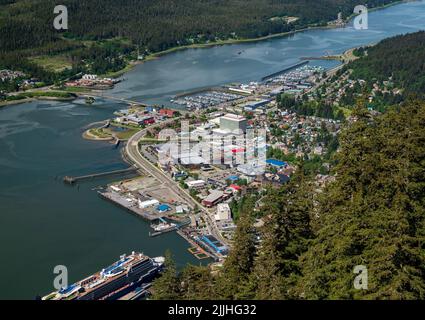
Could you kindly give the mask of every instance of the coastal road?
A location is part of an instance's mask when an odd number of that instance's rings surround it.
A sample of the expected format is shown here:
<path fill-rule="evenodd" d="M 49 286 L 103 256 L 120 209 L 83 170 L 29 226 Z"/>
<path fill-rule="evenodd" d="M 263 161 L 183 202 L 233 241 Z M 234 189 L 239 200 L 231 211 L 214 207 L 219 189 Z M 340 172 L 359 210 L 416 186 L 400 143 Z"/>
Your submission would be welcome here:
<path fill-rule="evenodd" d="M 130 161 L 134 163 L 135 166 L 150 174 L 168 188 L 176 193 L 189 204 L 193 208 L 197 207 L 201 209 L 202 216 L 207 223 L 207 227 L 210 233 L 225 244 L 228 244 L 228 240 L 222 237 L 216 225 L 212 220 L 213 210 L 207 208 L 200 204 L 184 189 L 169 176 L 153 164 L 142 155 L 139 149 L 138 143 L 142 137 L 146 134 L 147 128 L 138 132 L 129 139 L 126 144 L 125 151 Z M 160 125 L 164 126 L 168 122 L 176 121 L 176 118 L 165 121 Z M 155 127 L 154 125 L 149 128 Z"/>

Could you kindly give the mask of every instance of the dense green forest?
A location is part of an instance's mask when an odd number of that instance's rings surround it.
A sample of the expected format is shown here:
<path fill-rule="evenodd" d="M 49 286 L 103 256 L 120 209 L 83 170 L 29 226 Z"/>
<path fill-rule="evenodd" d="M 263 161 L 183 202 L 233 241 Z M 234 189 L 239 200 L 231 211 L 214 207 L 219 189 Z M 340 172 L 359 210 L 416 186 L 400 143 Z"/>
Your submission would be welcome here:
<path fill-rule="evenodd" d="M 382 94 L 381 101 L 385 104 L 395 104 L 412 94 L 421 95 L 425 94 L 425 31 L 418 32 L 385 39 L 374 46 L 359 49 L 355 52 L 360 58 L 350 63 L 341 70 L 340 74 L 350 69 L 352 70 L 350 77 L 352 79 L 361 79 L 367 81 L 363 87 L 357 85 L 350 90 L 344 98 L 346 103 L 352 103 L 354 99 L 352 95 L 371 91 L 374 84 L 384 87 L 383 83 L 387 83 L 387 89 L 398 88 L 404 90 L 400 96 L 392 94 Z"/>
<path fill-rule="evenodd" d="M 314 116 L 344 121 L 345 117 L 342 107 L 352 109 L 359 96 L 373 96 L 373 101 L 368 103 L 368 107 L 378 111 L 383 112 L 390 106 L 398 105 L 410 96 L 423 97 L 425 93 L 425 31 L 413 33 L 387 38 L 372 46 L 358 48 L 353 52 L 359 58 L 347 64 L 339 70 L 321 87 L 315 93 L 313 101 L 304 95 L 297 99 L 291 95 L 285 94 L 279 95 L 277 101 L 279 106 L 301 115 Z M 345 91 L 335 106 L 335 96 L 342 86 Z M 352 86 L 346 81 L 352 81 Z"/>
<path fill-rule="evenodd" d="M 69 53 L 68 59 L 72 61 L 74 74 L 84 68 L 87 72 L 105 72 L 105 62 L 99 61 L 110 52 L 104 50 L 101 57 L 88 62 L 99 68 L 91 68 L 84 65 L 80 56 L 91 55 L 80 51 L 100 50 L 97 41 L 114 38 L 123 39 L 132 50 L 138 48 L 142 51 L 156 52 L 177 46 L 233 38 L 250 38 L 294 30 L 310 25 L 324 25 L 327 21 L 335 19 L 339 11 L 345 16 L 350 16 L 354 7 L 360 3 L 355 0 L 221 0 L 92 0 L 65 0 L 60 3 L 68 8 L 69 22 L 69 29 L 65 31 L 56 31 L 53 26 L 54 15 L 53 10 L 58 2 L 51 0 L 0 0 L 0 69 L 15 67 L 47 83 L 66 78 L 67 75 L 47 74 L 26 58 L 33 56 Z M 396 1 L 392 0 L 371 0 L 366 3 L 371 7 L 387 4 Z M 115 67 L 106 71 L 113 71 L 123 64 L 122 58 L 108 57 Z M 289 24 L 278 17 L 293 16 L 300 19 Z M 118 52 L 125 56 L 127 48 Z"/>
<path fill-rule="evenodd" d="M 423 101 L 412 100 L 379 116 L 372 117 L 362 103 L 357 106 L 354 113 L 357 120 L 340 135 L 340 151 L 336 153 L 335 181 L 327 185 L 323 192 L 315 192 L 316 187 L 313 179 L 299 171 L 290 183 L 278 190 L 270 191 L 261 208 L 263 217 L 268 217 L 264 226 L 259 231 L 253 228 L 252 208 L 246 208 L 240 212 L 233 248 L 219 273 L 212 275 L 207 267 L 197 267 L 189 266 L 179 273 L 173 268 L 167 269 L 164 276 L 154 283 L 155 299 L 425 299 L 425 105 Z M 354 268 L 358 265 L 366 266 L 368 274 L 368 288 L 364 290 L 354 288 L 355 273 Z M 260 232 L 262 241 L 257 243 L 255 233 Z M 171 256 L 166 259 L 172 265 Z"/>
<path fill-rule="evenodd" d="M 365 56 L 351 63 L 347 68 L 353 69 L 352 77 L 358 79 L 363 79 L 372 82 L 373 80 L 386 81 L 391 76 L 395 87 L 403 88 L 409 92 L 420 93 L 425 91 L 425 31 L 398 36 L 384 40 L 375 46 L 367 48 Z"/>
<path fill-rule="evenodd" d="M 234 32 L 241 37 L 256 37 L 287 30 L 296 26 L 312 23 L 323 23 L 336 18 L 337 13 L 341 11 L 346 16 L 351 14 L 353 9 L 360 2 L 353 0 L 326 0 L 322 1 L 302 0 L 163 0 L 65 0 L 60 3 L 67 6 L 69 14 L 69 29 L 66 36 L 92 40 L 116 37 L 125 37 L 152 50 L 162 50 L 202 34 L 212 40 L 216 37 L 227 37 Z M 8 1 L 1 0 L 2 9 L 0 31 L 1 51 L 7 51 L 42 46 L 58 39 L 58 34 L 53 27 L 53 9 L 57 2 L 49 0 L 26 0 Z M 289 26 L 280 20 L 274 21 L 269 18 L 281 16 L 295 16 L 300 18 L 294 26 Z M 372 0 L 367 2 L 370 7 L 395 2 L 389 0 Z"/>

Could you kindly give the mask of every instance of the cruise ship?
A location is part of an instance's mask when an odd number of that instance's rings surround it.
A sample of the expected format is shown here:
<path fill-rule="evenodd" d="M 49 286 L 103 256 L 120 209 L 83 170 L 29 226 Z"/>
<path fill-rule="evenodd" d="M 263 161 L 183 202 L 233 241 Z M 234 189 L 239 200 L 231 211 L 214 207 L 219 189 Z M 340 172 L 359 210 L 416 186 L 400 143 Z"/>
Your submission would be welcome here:
<path fill-rule="evenodd" d="M 42 300 L 116 300 L 139 287 L 148 285 L 162 270 L 164 261 L 163 257 L 150 258 L 141 253 L 132 252 L 132 255 L 122 255 L 119 260 L 108 267 L 90 276 L 67 287 L 59 290 L 43 297 Z"/>

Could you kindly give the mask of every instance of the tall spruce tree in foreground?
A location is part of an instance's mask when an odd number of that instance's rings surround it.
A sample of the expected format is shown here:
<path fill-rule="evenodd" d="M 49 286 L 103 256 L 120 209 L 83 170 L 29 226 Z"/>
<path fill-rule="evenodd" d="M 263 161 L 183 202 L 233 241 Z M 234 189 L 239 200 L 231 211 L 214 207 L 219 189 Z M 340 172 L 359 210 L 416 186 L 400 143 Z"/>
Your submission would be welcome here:
<path fill-rule="evenodd" d="M 182 299 L 187 300 L 207 300 L 212 299 L 216 297 L 215 290 L 214 282 L 214 278 L 209 267 L 201 266 L 187 265 L 184 269 L 180 275 L 181 287 L 181 293 Z"/>
<path fill-rule="evenodd" d="M 158 300 L 175 300 L 180 299 L 180 281 L 177 272 L 175 263 L 171 253 L 168 249 L 165 253 L 165 269 L 161 276 L 153 282 L 153 299 Z"/>
<path fill-rule="evenodd" d="M 246 286 L 253 267 L 255 251 L 255 236 L 253 232 L 253 217 L 252 213 L 253 207 L 249 209 L 243 209 L 237 225 L 237 229 L 234 236 L 231 250 L 226 260 L 217 280 L 217 289 L 218 298 L 225 299 L 239 299 L 242 291 L 242 287 Z"/>
<path fill-rule="evenodd" d="M 425 129 L 425 103 L 410 102 L 397 110 L 393 110 L 373 120 L 367 117 L 365 110 L 358 109 L 358 119 L 341 137 L 341 149 L 337 157 L 336 180 L 326 191 L 326 198 L 321 202 L 320 211 L 321 227 L 318 232 L 317 237 L 302 260 L 304 278 L 299 282 L 300 296 L 311 299 L 425 299 Z M 353 272 L 355 265 L 365 265 L 368 271 L 368 290 L 355 289 L 353 283 L 356 276 Z"/>
<path fill-rule="evenodd" d="M 313 235 L 310 225 L 310 213 L 313 207 L 312 188 L 310 181 L 303 174 L 301 169 L 287 185 L 279 190 L 270 191 L 264 202 L 263 213 L 267 222 L 262 229 L 262 241 L 251 277 L 251 282 L 254 283 L 252 294 L 252 298 L 259 299 L 287 299 L 294 298 L 293 288 L 300 275 L 300 269 L 298 261 L 299 256 L 307 250 L 308 241 Z"/>

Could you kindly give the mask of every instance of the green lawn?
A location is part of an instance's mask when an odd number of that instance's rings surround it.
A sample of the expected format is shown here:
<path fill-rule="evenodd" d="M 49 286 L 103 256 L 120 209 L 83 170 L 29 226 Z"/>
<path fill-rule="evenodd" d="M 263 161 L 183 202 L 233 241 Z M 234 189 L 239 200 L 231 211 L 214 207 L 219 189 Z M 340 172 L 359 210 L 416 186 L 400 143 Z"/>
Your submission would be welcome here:
<path fill-rule="evenodd" d="M 52 56 L 45 55 L 41 56 L 35 57 L 30 58 L 30 60 L 49 71 L 59 72 L 67 68 L 71 68 L 72 67 L 71 63 L 65 55 L 56 55 Z"/>

